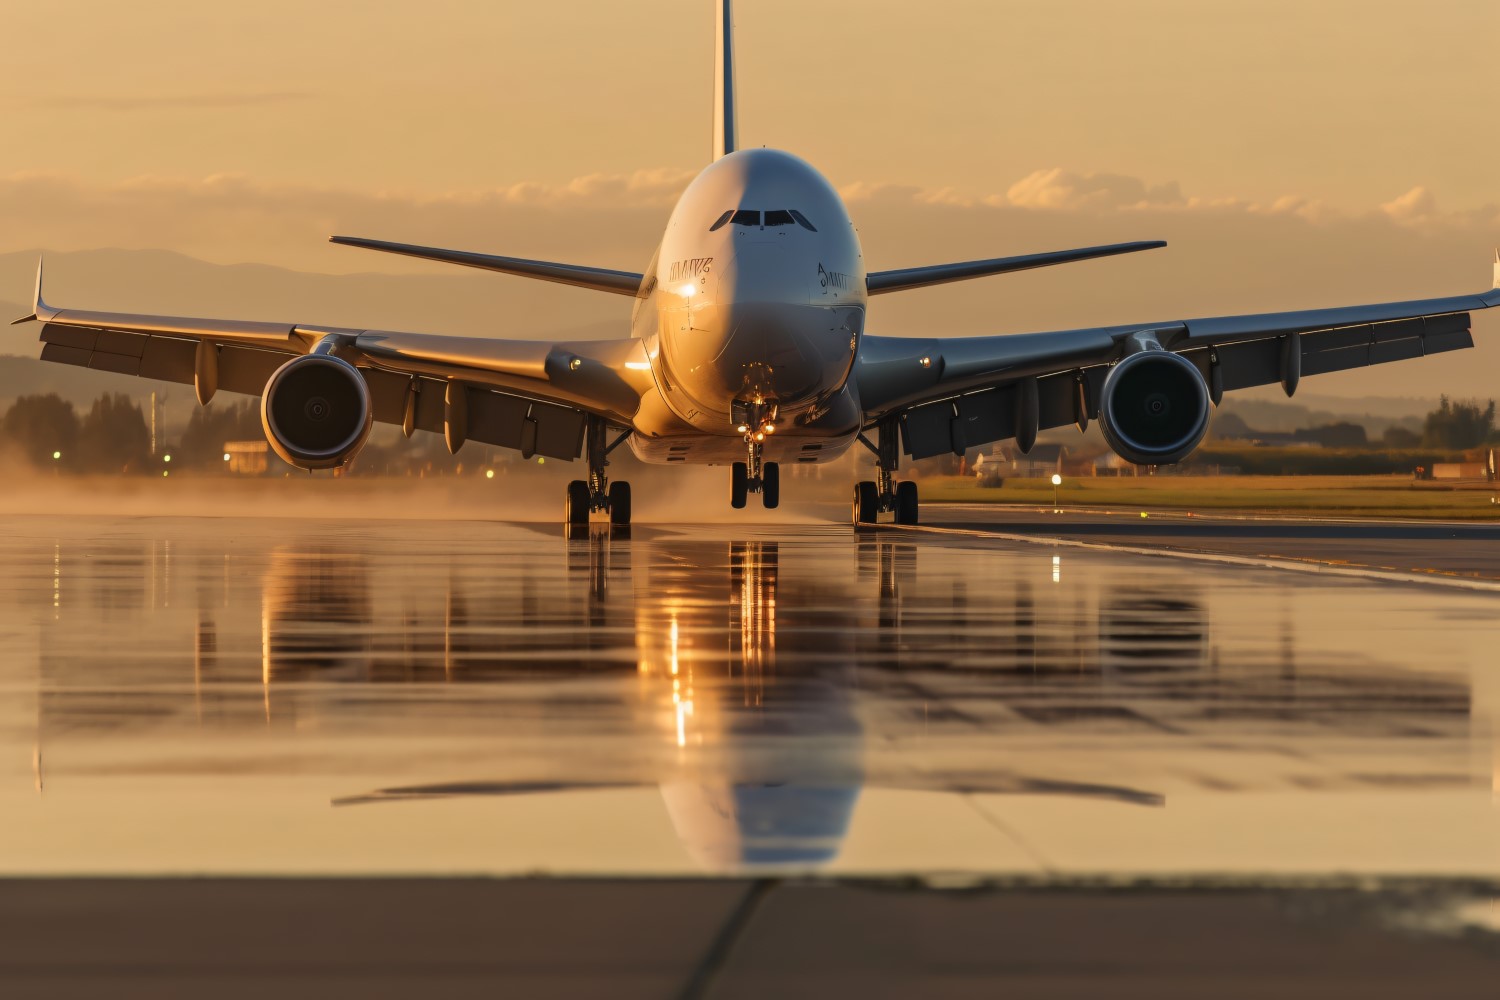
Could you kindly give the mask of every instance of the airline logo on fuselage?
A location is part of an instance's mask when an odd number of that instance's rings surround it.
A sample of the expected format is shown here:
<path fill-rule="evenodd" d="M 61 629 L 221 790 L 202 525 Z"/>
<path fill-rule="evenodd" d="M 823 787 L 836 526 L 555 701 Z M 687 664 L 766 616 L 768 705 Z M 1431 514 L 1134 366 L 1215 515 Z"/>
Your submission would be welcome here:
<path fill-rule="evenodd" d="M 714 258 L 706 257 L 671 262 L 668 281 L 673 283 L 694 278 L 709 272 Z"/>
<path fill-rule="evenodd" d="M 839 290 L 846 290 L 849 285 L 849 278 L 846 273 L 826 270 L 823 264 L 819 263 L 818 267 L 819 283 L 822 288 L 831 288 Z"/>

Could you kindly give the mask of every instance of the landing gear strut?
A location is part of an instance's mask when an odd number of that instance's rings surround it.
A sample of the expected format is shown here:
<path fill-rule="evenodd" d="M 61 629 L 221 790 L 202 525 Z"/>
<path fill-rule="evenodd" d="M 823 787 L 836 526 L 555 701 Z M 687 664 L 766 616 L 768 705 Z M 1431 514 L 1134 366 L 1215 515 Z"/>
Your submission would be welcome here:
<path fill-rule="evenodd" d="M 608 464 L 607 456 L 628 438 L 630 430 L 623 431 L 612 441 L 607 440 L 609 428 L 603 419 L 591 416 L 587 418 L 585 448 L 588 467 L 588 479 L 571 481 L 567 489 L 565 509 L 565 521 L 568 526 L 586 525 L 592 512 L 608 512 L 611 525 L 622 527 L 631 524 L 631 492 L 628 482 L 620 481 L 609 483 L 606 471 Z"/>
<path fill-rule="evenodd" d="M 899 429 L 896 418 L 890 416 L 876 424 L 877 444 L 873 444 L 862 432 L 858 440 L 876 455 L 877 480 L 860 482 L 855 485 L 851 520 L 856 527 L 875 524 L 879 513 L 894 513 L 894 523 L 902 525 L 917 525 L 919 521 L 919 503 L 916 483 L 909 481 L 896 482 L 894 477 L 899 465 Z"/>
<path fill-rule="evenodd" d="M 747 461 L 733 463 L 731 474 L 731 505 L 736 509 L 743 509 L 747 504 L 747 496 L 751 493 L 760 494 L 765 509 L 775 509 L 779 504 L 779 463 L 763 461 L 763 444 L 747 433 Z"/>

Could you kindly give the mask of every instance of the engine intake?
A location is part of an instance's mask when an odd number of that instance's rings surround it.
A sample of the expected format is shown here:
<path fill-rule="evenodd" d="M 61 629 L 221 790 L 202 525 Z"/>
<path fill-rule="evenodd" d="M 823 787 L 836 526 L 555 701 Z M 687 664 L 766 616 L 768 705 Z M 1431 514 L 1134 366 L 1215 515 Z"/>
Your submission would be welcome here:
<path fill-rule="evenodd" d="M 1139 465 L 1173 464 L 1181 460 L 1195 449 L 1207 433 L 1211 409 L 1209 389 L 1197 366 L 1182 356 L 1163 350 L 1146 350 L 1126 357 L 1113 367 L 1103 385 L 1100 403 L 1100 427 L 1111 448 L 1122 458 Z"/>
<path fill-rule="evenodd" d="M 372 429 L 373 413 L 369 390 L 363 375 L 350 363 L 327 353 L 298 356 L 277 369 L 268 381 L 262 397 L 261 413 L 264 430 L 275 453 L 294 467 L 311 470 L 339 467 L 351 459 L 365 443 Z"/>

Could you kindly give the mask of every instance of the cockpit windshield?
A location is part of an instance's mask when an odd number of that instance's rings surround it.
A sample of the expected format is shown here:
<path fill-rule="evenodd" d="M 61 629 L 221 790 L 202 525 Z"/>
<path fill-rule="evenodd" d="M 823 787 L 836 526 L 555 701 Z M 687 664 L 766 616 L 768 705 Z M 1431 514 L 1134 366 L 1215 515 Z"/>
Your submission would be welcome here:
<path fill-rule="evenodd" d="M 811 232 L 818 232 L 802 213 L 796 210 L 768 210 L 764 212 L 764 221 L 762 221 L 762 212 L 758 210 L 742 209 L 732 209 L 723 212 L 709 228 L 710 232 L 717 231 L 727 224 L 756 227 L 773 227 L 788 226 L 794 223 Z"/>

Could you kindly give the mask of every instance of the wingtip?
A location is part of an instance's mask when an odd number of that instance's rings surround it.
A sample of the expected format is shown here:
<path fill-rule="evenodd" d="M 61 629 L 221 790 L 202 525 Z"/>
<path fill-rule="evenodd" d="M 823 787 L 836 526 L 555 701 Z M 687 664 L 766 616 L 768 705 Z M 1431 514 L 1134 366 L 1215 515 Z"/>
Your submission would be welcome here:
<path fill-rule="evenodd" d="M 43 293 L 44 269 L 44 254 L 39 253 L 34 291 L 33 312 L 31 316 L 17 322 L 25 322 L 35 320 L 45 321 L 54 317 L 58 312 L 46 303 Z"/>

